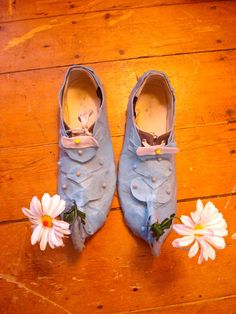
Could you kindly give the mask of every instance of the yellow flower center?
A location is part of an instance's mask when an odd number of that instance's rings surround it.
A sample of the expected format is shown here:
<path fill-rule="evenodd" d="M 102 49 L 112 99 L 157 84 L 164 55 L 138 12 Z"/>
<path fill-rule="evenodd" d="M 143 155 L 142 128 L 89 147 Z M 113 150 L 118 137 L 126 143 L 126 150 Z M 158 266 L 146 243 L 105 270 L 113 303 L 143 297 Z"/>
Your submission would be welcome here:
<path fill-rule="evenodd" d="M 74 143 L 79 144 L 80 143 L 80 139 L 76 139 L 75 138 Z"/>
<path fill-rule="evenodd" d="M 44 227 L 46 227 L 51 228 L 53 224 L 52 221 L 52 217 L 51 217 L 47 215 L 43 215 L 41 218 L 42 223 Z"/>
<path fill-rule="evenodd" d="M 194 226 L 194 230 L 200 230 L 204 229 L 204 226 L 201 224 L 197 224 L 199 225 Z"/>
<path fill-rule="evenodd" d="M 160 154 L 161 152 L 161 150 L 160 149 L 156 149 L 155 152 L 155 154 Z"/>

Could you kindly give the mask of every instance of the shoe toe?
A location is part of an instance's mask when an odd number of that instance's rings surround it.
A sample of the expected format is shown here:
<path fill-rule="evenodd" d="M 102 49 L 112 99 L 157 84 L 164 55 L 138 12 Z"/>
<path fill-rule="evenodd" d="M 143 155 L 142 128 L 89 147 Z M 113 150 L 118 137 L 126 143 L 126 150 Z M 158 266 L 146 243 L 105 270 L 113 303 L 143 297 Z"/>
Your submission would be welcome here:
<path fill-rule="evenodd" d="M 164 235 L 160 237 L 158 241 L 154 237 L 151 230 L 151 225 L 156 222 L 160 223 L 161 222 L 175 212 L 175 176 L 174 165 L 171 160 L 163 159 L 159 161 L 153 159 L 151 160 L 137 160 L 136 164 L 127 181 L 121 179 L 125 172 L 122 169 L 122 165 L 121 163 L 120 168 L 119 192 L 123 211 L 126 222 L 134 233 L 148 242 L 154 255 L 159 255 L 160 249 L 161 246 L 169 232 L 169 229 L 165 231 Z"/>

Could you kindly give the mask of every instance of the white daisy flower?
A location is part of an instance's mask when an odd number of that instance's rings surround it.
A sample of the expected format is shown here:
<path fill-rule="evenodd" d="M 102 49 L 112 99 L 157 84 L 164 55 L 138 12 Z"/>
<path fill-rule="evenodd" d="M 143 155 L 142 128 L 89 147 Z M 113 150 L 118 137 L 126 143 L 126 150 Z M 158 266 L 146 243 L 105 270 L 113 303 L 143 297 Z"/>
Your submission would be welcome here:
<path fill-rule="evenodd" d="M 42 203 L 36 196 L 32 198 L 30 205 L 30 209 L 22 208 L 23 213 L 28 217 L 33 226 L 33 232 L 31 238 L 31 244 L 33 245 L 40 241 L 40 249 L 45 250 L 47 242 L 51 248 L 59 247 L 64 245 L 62 239 L 64 235 L 70 235 L 69 224 L 66 222 L 61 220 L 55 219 L 65 210 L 65 201 L 61 199 L 59 195 L 55 195 L 51 197 L 48 193 L 45 193 L 42 198 Z"/>
<path fill-rule="evenodd" d="M 184 237 L 174 240 L 172 243 L 173 246 L 179 248 L 188 246 L 194 242 L 194 243 L 189 250 L 188 255 L 190 258 L 196 255 L 200 247 L 200 254 L 198 259 L 198 263 L 201 264 L 203 260 L 207 261 L 209 259 L 214 260 L 216 255 L 214 248 L 219 249 L 225 248 L 225 242 L 224 238 L 228 233 L 227 228 L 227 224 L 222 214 L 218 210 L 212 202 L 208 202 L 204 208 L 202 201 L 198 199 L 196 206 L 196 211 L 191 213 L 191 217 L 184 215 L 180 217 L 182 224 L 174 224 L 173 229 L 179 234 Z"/>

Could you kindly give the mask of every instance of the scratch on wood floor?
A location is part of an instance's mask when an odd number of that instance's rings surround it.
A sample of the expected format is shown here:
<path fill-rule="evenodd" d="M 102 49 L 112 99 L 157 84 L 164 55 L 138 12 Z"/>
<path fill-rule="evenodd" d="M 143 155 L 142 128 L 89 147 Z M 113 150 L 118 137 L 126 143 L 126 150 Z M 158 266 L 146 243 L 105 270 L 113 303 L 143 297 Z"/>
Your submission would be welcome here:
<path fill-rule="evenodd" d="M 173 304 L 167 305 L 151 308 L 147 308 L 143 309 L 126 311 L 118 312 L 113 312 L 113 314 L 120 314 L 139 313 L 144 313 L 151 312 L 156 313 L 158 312 L 163 313 L 168 309 L 174 309 L 180 307 L 184 307 L 194 305 L 202 304 L 213 301 L 221 301 L 231 299 L 235 299 L 236 297 L 236 295 L 230 295 L 226 296 L 220 297 L 206 299 L 194 301 Z"/>
<path fill-rule="evenodd" d="M 24 169 L 28 168 L 41 161 L 45 159 L 47 159 L 47 157 L 41 157 L 43 158 L 36 159 L 22 166 L 10 168 L 10 166 L 7 170 L 6 168 L 6 173 L 7 173 L 13 170 L 13 171 L 18 170 Z"/>
<path fill-rule="evenodd" d="M 221 27 L 220 25 L 213 25 L 207 26 L 209 25 L 205 26 L 201 25 L 202 26 L 197 26 L 194 28 L 194 32 L 199 33 L 215 32 L 219 31 Z"/>
<path fill-rule="evenodd" d="M 227 208 L 229 205 L 231 201 L 233 195 L 236 191 L 236 183 L 233 187 L 232 191 L 231 192 L 232 195 L 230 196 L 229 197 L 224 207 L 224 209 L 228 209 Z"/>
<path fill-rule="evenodd" d="M 46 142 L 48 140 L 45 133 L 43 128 L 41 124 L 37 118 L 32 113 L 32 117 L 35 122 L 39 128 L 43 137 L 45 140 Z M 30 110 L 29 112 L 31 112 Z"/>
<path fill-rule="evenodd" d="M 72 277 L 72 279 L 73 281 L 82 282 L 85 280 L 83 279 L 79 279 L 75 277 Z"/>
<path fill-rule="evenodd" d="M 194 15 L 182 8 L 182 12 L 189 18 L 190 17 L 192 19 L 196 19 L 194 16 Z"/>
<path fill-rule="evenodd" d="M 49 303 L 58 308 L 64 311 L 65 313 L 72 314 L 72 313 L 60 305 L 56 303 L 48 298 L 33 290 L 27 287 L 25 284 L 18 281 L 16 279 L 14 276 L 7 274 L 0 274 L 0 279 L 4 280 L 9 283 L 11 283 L 17 285 L 17 287 L 23 289 L 27 292 L 33 295 L 38 297 L 42 300 Z"/>
<path fill-rule="evenodd" d="M 9 41 L 3 50 L 4 51 L 6 51 L 19 45 L 32 38 L 37 34 L 39 33 L 50 29 L 56 27 L 66 24 L 70 23 L 69 22 L 68 20 L 59 23 L 58 24 L 56 19 L 52 20 L 51 19 L 50 23 L 38 26 L 38 27 L 32 29 L 26 33 L 21 36 L 13 38 Z"/>
<path fill-rule="evenodd" d="M 112 18 L 109 22 L 108 24 L 111 26 L 112 26 L 122 21 L 128 19 L 132 14 L 133 16 L 133 11 L 129 11 L 125 14 L 124 14 L 117 16 L 112 16 Z"/>
<path fill-rule="evenodd" d="M 49 276 L 37 276 L 37 280 L 44 280 L 44 279 L 48 280 L 49 278 L 49 280 L 53 278 Z"/>
<path fill-rule="evenodd" d="M 173 38 L 175 39 L 161 40 L 161 41 L 157 43 L 153 43 L 149 46 L 152 48 L 161 48 L 170 46 L 174 46 L 182 44 L 192 43 L 194 40 L 192 35 L 187 38 L 189 39 L 181 38 L 177 38 L 179 39 Z"/>
<path fill-rule="evenodd" d="M 35 36 L 37 33 L 50 29 L 54 26 L 50 24 L 46 24 L 37 27 L 33 29 L 21 36 L 17 37 L 14 38 L 9 41 L 3 50 L 3 51 L 7 51 L 7 50 L 19 45 L 20 44 L 21 44 Z"/>

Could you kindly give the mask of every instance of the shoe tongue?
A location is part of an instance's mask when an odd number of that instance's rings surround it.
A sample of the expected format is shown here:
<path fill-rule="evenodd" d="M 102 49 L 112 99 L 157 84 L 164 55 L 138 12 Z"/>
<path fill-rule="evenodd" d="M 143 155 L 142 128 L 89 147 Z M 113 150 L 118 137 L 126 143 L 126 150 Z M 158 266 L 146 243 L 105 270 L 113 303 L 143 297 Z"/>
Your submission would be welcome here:
<path fill-rule="evenodd" d="M 78 117 L 78 119 L 81 124 L 82 130 L 86 130 L 84 131 L 88 130 L 88 124 L 90 116 L 93 114 L 93 110 L 89 109 L 91 110 L 86 110 L 81 113 Z"/>
<path fill-rule="evenodd" d="M 87 135 L 92 135 L 94 124 L 89 127 L 88 126 L 89 119 L 92 114 L 93 114 L 93 110 L 86 110 L 88 111 L 83 111 L 78 117 L 78 119 L 81 124 L 81 128 L 71 129 L 68 126 L 64 121 L 64 123 L 66 131 L 69 137 L 77 136 L 82 135 L 86 136 Z"/>
<path fill-rule="evenodd" d="M 163 141 L 166 145 L 167 144 L 170 133 L 171 132 L 168 132 L 159 136 L 146 132 L 142 131 L 143 130 L 138 130 L 139 135 L 141 139 L 141 142 L 146 141 L 149 145 L 153 146 L 156 145 L 160 145 Z"/>

